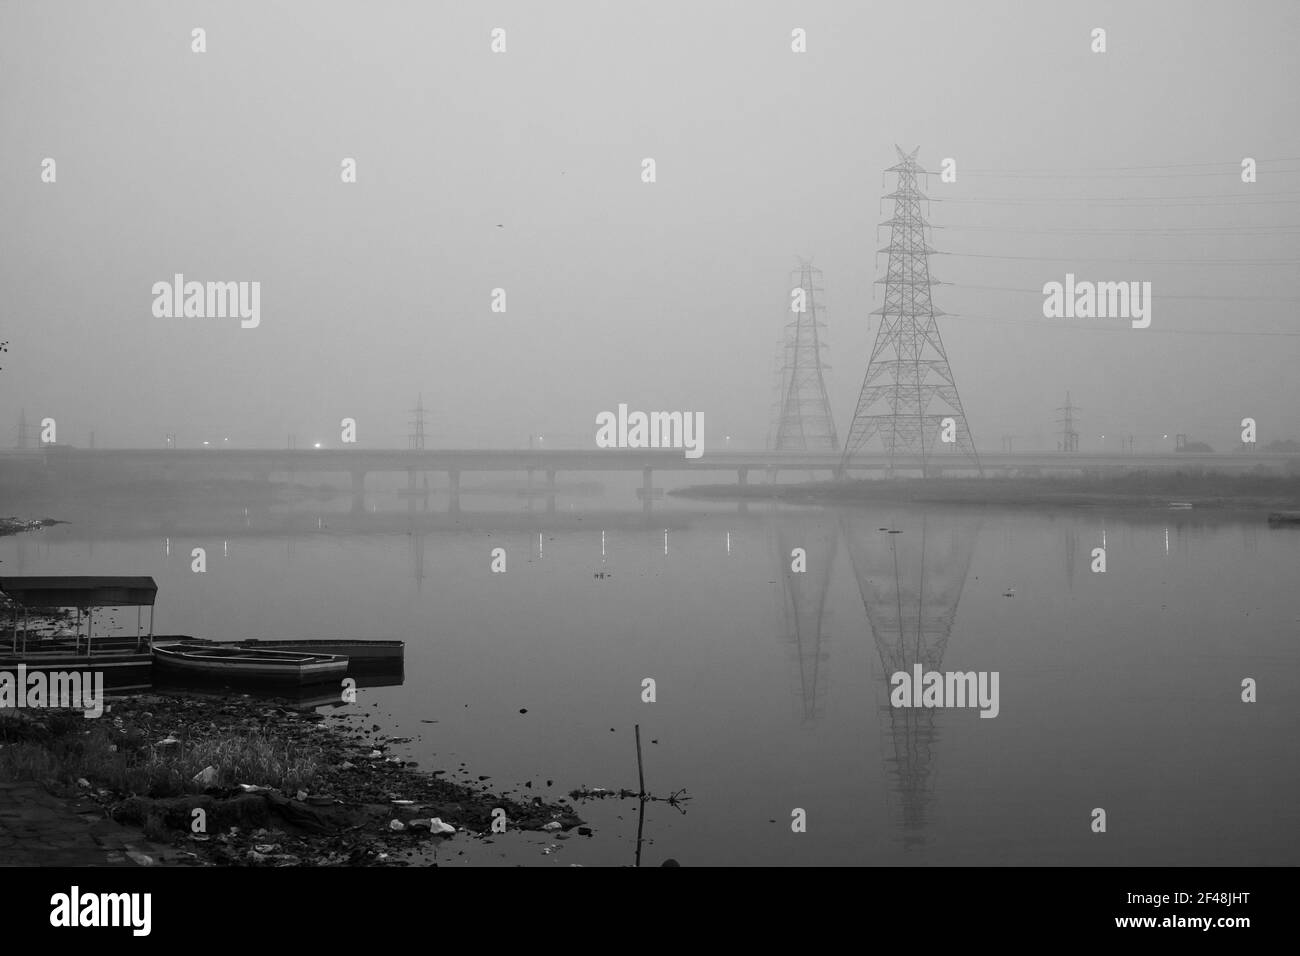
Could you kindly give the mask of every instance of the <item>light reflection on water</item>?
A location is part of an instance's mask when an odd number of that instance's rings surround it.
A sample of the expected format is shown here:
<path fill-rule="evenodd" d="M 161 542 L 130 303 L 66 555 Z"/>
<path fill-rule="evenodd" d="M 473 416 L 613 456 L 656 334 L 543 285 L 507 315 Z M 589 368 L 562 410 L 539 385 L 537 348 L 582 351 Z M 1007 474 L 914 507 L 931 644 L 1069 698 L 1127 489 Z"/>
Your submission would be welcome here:
<path fill-rule="evenodd" d="M 166 530 L 142 514 L 132 522 L 79 522 L 0 541 L 4 573 L 153 574 L 159 583 L 158 629 L 223 639 L 255 636 L 400 638 L 408 642 L 404 685 L 366 689 L 349 708 L 390 734 L 415 737 L 407 751 L 424 765 L 490 775 L 489 788 L 554 798 L 581 785 L 636 788 L 633 724 L 642 726 L 648 789 L 659 794 L 687 788 L 686 813 L 652 802 L 645 812 L 643 866 L 672 857 L 684 864 L 1292 864 L 1300 862 L 1296 725 L 1300 670 L 1294 571 L 1300 564 L 1300 532 L 1265 527 L 1261 519 L 1204 522 L 1201 516 L 885 507 L 831 511 L 680 507 L 660 501 L 655 518 L 610 510 L 506 513 L 459 528 L 412 512 L 311 510 L 300 531 L 262 533 L 271 518 L 232 507 L 229 521 L 170 514 Z M 598 836 L 562 841 L 534 834 L 439 849 L 440 861 L 631 864 L 636 854 L 637 801 L 607 800 L 582 807 Z M 1000 715 L 986 720 L 971 710 L 901 710 L 889 707 L 889 674 L 919 662 L 927 669 L 1000 672 Z M 1243 677 L 1259 681 L 1259 703 L 1239 702 Z M 190 572 L 193 547 L 208 548 L 208 572 Z M 1093 807 L 1107 809 L 1108 833 L 1089 831 Z M 507 572 L 490 572 L 491 550 L 507 552 Z M 807 833 L 790 832 L 795 808 L 807 811 Z M 656 679 L 657 702 L 640 701 L 645 677 Z M 1106 548 L 1106 573 L 1092 572 L 1096 547 Z M 793 550 L 804 549 L 807 571 L 792 572 Z"/>

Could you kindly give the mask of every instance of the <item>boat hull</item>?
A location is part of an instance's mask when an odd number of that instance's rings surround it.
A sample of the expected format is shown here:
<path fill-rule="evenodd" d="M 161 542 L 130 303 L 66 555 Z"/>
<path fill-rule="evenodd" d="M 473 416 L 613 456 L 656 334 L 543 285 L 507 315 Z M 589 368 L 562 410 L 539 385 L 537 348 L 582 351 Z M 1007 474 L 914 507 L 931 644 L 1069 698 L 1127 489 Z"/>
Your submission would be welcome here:
<path fill-rule="evenodd" d="M 153 657 L 148 651 L 127 653 L 111 651 L 90 655 L 50 651 L 0 657 L 0 671 L 16 672 L 19 665 L 24 665 L 28 676 L 38 672 L 47 675 L 58 673 L 91 675 L 95 673 L 103 673 L 103 691 L 114 693 L 150 689 L 153 684 Z"/>
<path fill-rule="evenodd" d="M 191 676 L 207 680 L 220 680 L 235 683 L 264 683 L 301 686 L 343 679 L 348 669 L 348 658 L 339 656 L 313 655 L 197 643 L 178 645 L 155 646 L 153 654 L 155 665 L 160 675 Z"/>

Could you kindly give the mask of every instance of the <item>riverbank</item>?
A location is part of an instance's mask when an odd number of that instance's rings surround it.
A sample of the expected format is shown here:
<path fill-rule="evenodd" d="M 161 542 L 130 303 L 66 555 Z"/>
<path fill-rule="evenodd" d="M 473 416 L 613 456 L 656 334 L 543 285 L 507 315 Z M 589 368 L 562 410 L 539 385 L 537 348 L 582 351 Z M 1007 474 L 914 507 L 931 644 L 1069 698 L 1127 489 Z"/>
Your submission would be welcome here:
<path fill-rule="evenodd" d="M 672 491 L 672 495 L 689 499 L 768 500 L 793 504 L 840 505 L 875 503 L 900 504 L 989 505 L 1070 508 L 1107 507 L 1168 510 L 1173 502 L 1188 503 L 1195 509 L 1267 512 L 1300 508 L 1300 476 L 1236 476 L 1210 473 L 1202 474 L 1134 473 L 1116 477 L 970 478 L 921 478 L 734 485 L 698 485 Z"/>
<path fill-rule="evenodd" d="M 11 535 L 36 530 L 55 525 L 66 523 L 52 518 L 23 519 L 10 516 L 8 517 L 0 517 L 0 536 Z"/>
<path fill-rule="evenodd" d="M 297 711 L 271 702 L 236 696 L 206 698 L 153 693 L 114 701 L 101 719 L 56 711 L 0 713 L 0 785 L 33 780 L 58 800 L 98 809 L 103 819 L 138 832 L 149 844 L 170 848 L 171 860 L 194 865 L 327 866 L 407 865 L 437 842 L 485 838 L 503 810 L 507 829 L 565 833 L 583 822 L 564 798 L 548 804 L 538 797 L 525 802 L 490 792 L 484 785 L 448 779 L 443 771 L 426 772 L 394 752 L 404 740 L 352 725 L 348 717 Z"/>

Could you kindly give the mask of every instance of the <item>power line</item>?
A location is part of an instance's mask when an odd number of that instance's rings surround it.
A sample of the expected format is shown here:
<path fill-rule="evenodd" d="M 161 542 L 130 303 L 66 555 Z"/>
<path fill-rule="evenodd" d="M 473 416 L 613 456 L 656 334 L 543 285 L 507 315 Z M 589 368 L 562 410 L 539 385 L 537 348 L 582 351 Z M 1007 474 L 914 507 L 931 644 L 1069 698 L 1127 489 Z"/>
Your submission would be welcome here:
<path fill-rule="evenodd" d="M 1267 301 L 1300 302 L 1300 296 L 1271 296 L 1237 295 L 1166 294 L 1162 293 L 1160 298 L 1165 299 L 1228 301 Z M 960 288 L 1033 294 L 1038 295 L 1043 294 L 1041 289 L 945 282 L 944 285 Z"/>
<path fill-rule="evenodd" d="M 1250 265 L 1300 265 L 1300 259 L 1273 259 L 1187 258 L 1178 259 L 1170 258 L 1121 258 L 1080 255 L 1065 257 L 1057 257 L 940 252 L 935 255 L 965 258 L 1066 262 L 1104 262 L 1128 264 L 1216 265 L 1231 265 L 1235 266 Z"/>
<path fill-rule="evenodd" d="M 1214 234 L 1244 236 L 1254 232 L 1266 233 L 1291 231 L 1300 233 L 1300 223 L 1262 226 L 1223 226 L 1128 228 L 1117 227 L 1093 229 L 1068 227 L 1041 229 L 990 226 L 962 225 L 931 226 L 935 228 L 961 232 L 974 231 L 1037 234 L 1084 235 L 1110 236 L 1121 235 L 1138 235 L 1167 236 L 1183 234 L 1194 235 Z"/>
<path fill-rule="evenodd" d="M 1095 197 L 1081 196 L 1059 197 L 993 197 L 941 198 L 929 197 L 928 201 L 938 203 L 987 203 L 1011 205 L 1051 205 L 1067 203 L 1083 203 L 1093 205 L 1122 205 L 1131 204 L 1136 207 L 1151 205 L 1163 206 L 1196 205 L 1235 205 L 1239 206 L 1268 205 L 1300 202 L 1296 199 L 1279 199 L 1275 197 L 1300 195 L 1297 190 L 1255 196 L 1234 198 L 1225 193 L 1160 197 L 1156 196 L 1107 196 Z"/>
<path fill-rule="evenodd" d="M 1300 331 L 1258 331 L 1161 329 L 1151 328 L 1135 330 L 1128 326 L 1091 326 L 1081 325 L 1072 320 L 1026 320 L 961 313 L 946 313 L 946 316 L 992 322 L 1001 322 L 1055 330 L 1090 331 L 1119 333 L 1140 331 L 1142 335 L 1156 334 L 1260 337 L 1300 337 Z"/>
<path fill-rule="evenodd" d="M 1092 172 L 1192 168 L 1221 167 L 1233 167 L 1240 168 L 1240 159 L 1235 160 L 1214 162 L 1135 165 L 1100 167 L 1084 167 L 1064 168 L 1059 172 Z M 1053 170 L 1047 167 L 1008 169 L 1003 170 L 985 169 L 966 170 L 968 172 L 1052 172 Z M 1300 156 L 1256 159 L 1257 166 L 1268 163 L 1287 162 L 1300 162 Z"/>

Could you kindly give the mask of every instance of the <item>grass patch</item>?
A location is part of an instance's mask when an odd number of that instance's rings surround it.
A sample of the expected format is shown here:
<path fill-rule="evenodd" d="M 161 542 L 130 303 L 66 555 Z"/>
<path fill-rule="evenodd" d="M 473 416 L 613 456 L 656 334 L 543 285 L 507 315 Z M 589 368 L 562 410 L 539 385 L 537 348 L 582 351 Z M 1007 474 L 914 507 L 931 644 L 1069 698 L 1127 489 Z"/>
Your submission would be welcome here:
<path fill-rule="evenodd" d="M 85 719 L 80 712 L 47 711 L 38 716 L 0 714 L 0 779 L 41 781 L 74 786 L 79 778 L 122 795 L 138 795 L 156 798 L 178 796 L 203 790 L 192 778 L 210 765 L 218 771 L 215 786 L 228 788 L 244 783 L 276 788 L 288 793 L 313 788 L 325 759 L 323 748 L 308 741 L 286 740 L 264 730 L 236 728 L 228 731 L 178 738 L 179 743 L 163 746 L 139 733 L 121 729 L 105 719 Z"/>

